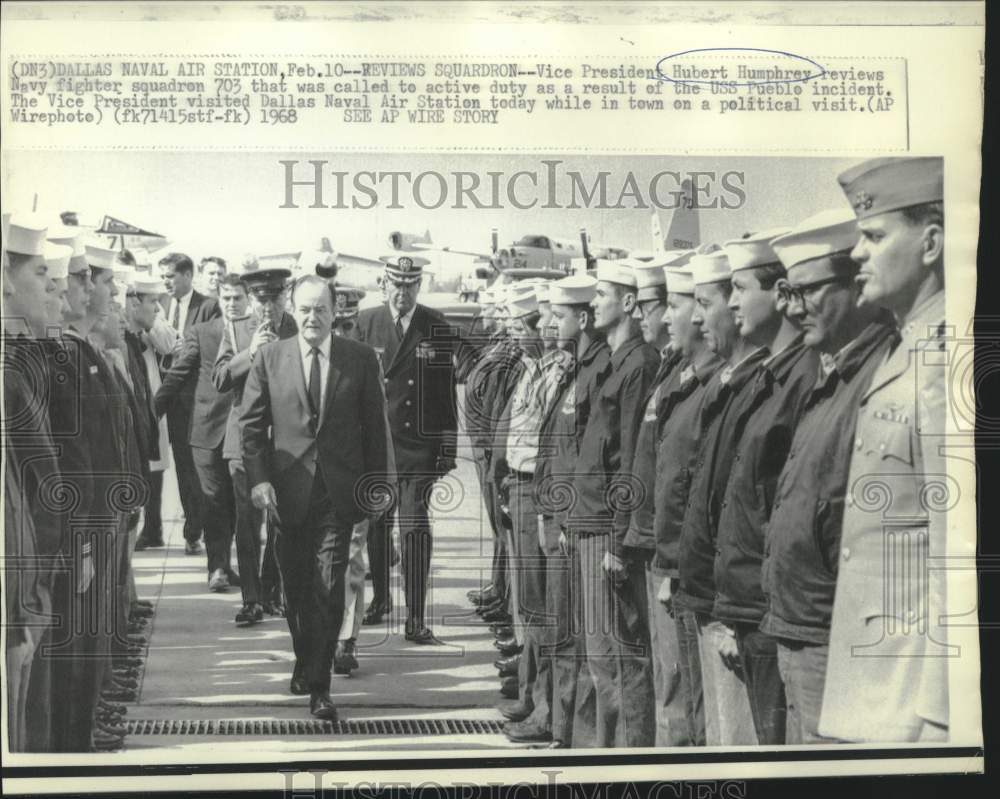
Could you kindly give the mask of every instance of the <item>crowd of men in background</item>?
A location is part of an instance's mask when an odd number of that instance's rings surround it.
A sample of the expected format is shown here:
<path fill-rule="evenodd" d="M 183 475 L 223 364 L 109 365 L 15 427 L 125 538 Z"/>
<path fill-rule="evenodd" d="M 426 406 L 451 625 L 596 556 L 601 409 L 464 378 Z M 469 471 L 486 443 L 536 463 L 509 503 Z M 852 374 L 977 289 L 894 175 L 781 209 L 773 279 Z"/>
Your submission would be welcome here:
<path fill-rule="evenodd" d="M 406 640 L 423 645 L 439 643 L 428 623 L 427 595 L 432 545 L 429 494 L 435 481 L 455 468 L 458 421 L 470 438 L 494 545 L 491 583 L 468 597 L 495 634 L 510 739 L 573 748 L 948 740 L 943 581 L 926 564 L 945 551 L 945 514 L 927 500 L 926 482 L 945 471 L 930 437 L 944 429 L 944 374 L 918 355 L 944 347 L 943 166 L 939 158 L 902 158 L 868 161 L 838 176 L 850 205 L 795 224 L 648 260 L 598 261 L 595 272 L 547 280 L 516 280 L 515 269 L 480 294 L 481 318 L 464 340 L 441 314 L 418 303 L 423 258 L 386 257 L 385 304 L 358 312 L 361 291 L 335 287 L 327 264 L 289 285 L 288 269 L 228 272 L 222 259 L 206 258 L 197 269 L 206 293 L 194 290 L 195 265 L 175 252 L 158 261 L 84 242 L 73 227 L 48 227 L 27 216 L 4 220 L 4 431 L 8 716 L 12 750 L 83 751 L 120 747 L 126 702 L 134 699 L 152 606 L 135 595 L 131 552 L 163 546 L 162 473 L 173 461 L 184 515 L 185 553 L 206 558 L 209 591 L 242 590 L 237 625 L 254 625 L 267 613 L 286 615 L 296 651 L 290 692 L 309 695 L 312 715 L 332 720 L 328 673 L 357 669 L 355 641 L 361 624 L 379 624 L 390 610 L 389 569 L 400 561 L 407 607 Z M 309 593 L 310 562 L 295 563 L 273 532 L 294 505 L 293 485 L 271 485 L 270 460 L 312 466 L 300 506 L 317 502 L 325 408 L 364 415 L 366 429 L 331 446 L 360 455 L 392 500 L 339 534 L 333 571 Z M 344 351 L 363 384 L 370 355 L 379 369 L 375 416 L 351 395 L 353 381 L 331 381 L 330 329 L 353 342 Z M 269 380 L 280 342 L 295 338 L 303 358 L 283 409 Z M 889 486 L 891 513 L 868 496 L 872 480 Z M 363 611 L 366 550 L 375 596 Z M 301 464 L 288 453 L 305 440 Z M 455 382 L 466 385 L 457 409 Z M 402 552 L 391 541 L 395 520 Z"/>
<path fill-rule="evenodd" d="M 930 498 L 946 469 L 936 448 L 945 423 L 943 166 L 940 158 L 909 158 L 867 161 L 838 176 L 849 205 L 782 227 L 653 259 L 598 262 L 595 274 L 497 286 L 479 297 L 493 339 L 465 371 L 465 418 L 496 543 L 491 583 L 468 596 L 496 635 L 508 738 L 558 747 L 691 746 L 947 740 L 949 723 L 943 581 L 928 564 L 945 553 L 945 503 Z"/>

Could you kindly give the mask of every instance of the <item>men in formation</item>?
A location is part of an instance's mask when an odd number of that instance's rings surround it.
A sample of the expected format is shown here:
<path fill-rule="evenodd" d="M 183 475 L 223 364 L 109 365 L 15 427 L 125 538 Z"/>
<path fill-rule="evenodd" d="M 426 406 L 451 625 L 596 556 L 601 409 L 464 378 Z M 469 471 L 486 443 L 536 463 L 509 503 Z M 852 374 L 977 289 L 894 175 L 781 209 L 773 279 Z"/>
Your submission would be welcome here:
<path fill-rule="evenodd" d="M 866 161 L 838 177 L 850 206 L 692 251 L 664 253 L 652 261 L 599 261 L 593 274 L 496 284 L 483 296 L 485 340 L 465 375 L 465 414 L 496 549 L 490 584 L 468 596 L 496 635 L 508 738 L 557 746 L 758 745 L 877 741 L 948 740 L 948 707 L 943 576 L 928 564 L 945 553 L 946 505 L 927 496 L 945 472 L 935 436 L 944 432 L 945 389 L 940 352 L 944 348 L 943 163 L 934 157 Z M 890 509 L 872 500 L 871 491 L 888 483 Z M 548 362 L 544 341 L 552 341 L 568 359 Z"/>
<path fill-rule="evenodd" d="M 237 625 L 255 625 L 265 612 L 285 614 L 296 652 L 290 692 L 309 696 L 314 717 L 336 719 L 329 675 L 357 669 L 355 642 L 361 624 L 379 624 L 390 611 L 389 572 L 397 557 L 391 528 L 399 528 L 408 642 L 439 644 L 430 626 L 431 486 L 456 466 L 456 373 L 465 384 L 462 420 L 471 443 L 493 545 L 489 584 L 468 597 L 495 634 L 507 735 L 513 740 L 575 748 L 948 740 L 944 575 L 928 565 L 946 553 L 946 507 L 931 489 L 947 472 L 937 444 L 945 412 L 943 163 L 932 157 L 866 161 L 838 177 L 850 207 L 647 261 L 598 261 L 594 272 L 547 280 L 510 270 L 481 296 L 483 336 L 462 342 L 441 314 L 418 303 L 424 260 L 408 256 L 386 257 L 384 305 L 357 312 L 359 292 L 337 287 L 319 267 L 289 284 L 290 271 L 270 268 L 227 275 L 220 259 L 204 259 L 199 270 L 216 297 L 192 289 L 193 261 L 178 253 L 152 264 L 83 241 L 74 228 L 48 228 L 29 216 L 4 221 L 5 506 L 8 714 L 12 749 L 79 752 L 120 746 L 124 705 L 134 694 L 149 606 L 134 595 L 130 551 L 163 544 L 158 501 L 170 442 L 184 508 L 186 551 L 197 555 L 204 535 L 210 590 L 241 589 Z M 363 613 L 364 550 L 368 552 L 375 597 Z M 872 489 L 889 485 L 887 502 L 872 502 Z"/>

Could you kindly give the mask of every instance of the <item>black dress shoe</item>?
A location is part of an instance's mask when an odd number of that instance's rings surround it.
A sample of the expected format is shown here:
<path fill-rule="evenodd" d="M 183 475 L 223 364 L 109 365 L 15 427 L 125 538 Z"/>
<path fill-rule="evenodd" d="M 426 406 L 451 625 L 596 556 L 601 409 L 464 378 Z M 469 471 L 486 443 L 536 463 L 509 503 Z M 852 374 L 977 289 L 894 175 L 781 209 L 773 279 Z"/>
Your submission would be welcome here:
<path fill-rule="evenodd" d="M 504 699 L 499 702 L 496 709 L 507 719 L 514 722 L 521 721 L 525 719 L 533 712 L 534 708 L 533 703 L 529 700 L 508 700 Z"/>
<path fill-rule="evenodd" d="M 191 556 L 201 554 L 203 551 L 203 547 L 199 541 L 187 541 L 185 544 L 185 554 Z"/>
<path fill-rule="evenodd" d="M 491 585 L 480 591 L 471 591 L 467 593 L 467 597 L 473 605 L 480 606 L 490 604 L 500 599 L 501 594 Z"/>
<path fill-rule="evenodd" d="M 137 551 L 141 551 L 154 548 L 161 548 L 165 545 L 161 535 L 157 537 L 141 535 L 137 537 L 134 549 Z"/>
<path fill-rule="evenodd" d="M 310 702 L 310 713 L 316 718 L 333 722 L 337 721 L 338 717 L 337 711 L 327 691 L 312 691 Z"/>
<path fill-rule="evenodd" d="M 494 641 L 494 646 L 499 650 L 501 655 L 508 657 L 513 655 L 520 654 L 523 650 L 523 645 L 518 643 L 512 635 L 510 638 L 498 639 Z"/>
<path fill-rule="evenodd" d="M 130 612 L 130 620 L 141 618 L 148 618 L 154 615 L 154 610 L 151 606 L 145 605 L 141 605 L 137 603 L 137 604 L 133 606 Z"/>
<path fill-rule="evenodd" d="M 408 641 L 421 645 L 441 645 L 444 643 L 436 638 L 430 628 L 421 625 L 420 627 L 406 628 L 404 638 Z"/>
<path fill-rule="evenodd" d="M 359 665 L 356 656 L 356 648 L 354 640 L 345 640 L 343 641 L 338 641 L 334 656 L 333 665 L 334 673 L 340 675 L 350 675 L 351 671 L 358 669 Z"/>
<path fill-rule="evenodd" d="M 517 677 L 512 676 L 510 677 L 504 677 L 501 681 L 500 692 L 503 697 L 511 699 L 517 699 L 519 695 L 519 686 Z"/>
<path fill-rule="evenodd" d="M 247 603 L 238 611 L 235 617 L 235 622 L 237 626 L 249 626 L 253 624 L 261 622 L 263 617 L 263 609 L 261 605 L 257 603 Z"/>
<path fill-rule="evenodd" d="M 513 619 L 504 607 L 482 615 L 484 621 L 492 623 L 499 623 L 505 625 L 509 625 L 512 623 Z"/>
<path fill-rule="evenodd" d="M 304 664 L 302 667 L 297 661 L 290 683 L 290 692 L 294 695 L 306 695 L 311 693 L 306 677 Z"/>
<path fill-rule="evenodd" d="M 136 691 L 130 689 L 109 688 L 101 690 L 101 697 L 106 700 L 114 702 L 134 702 L 137 697 Z"/>
<path fill-rule="evenodd" d="M 517 676 L 520 660 L 520 655 L 514 655 L 509 657 L 500 659 L 494 662 L 494 665 L 498 670 L 501 677 Z"/>
<path fill-rule="evenodd" d="M 481 616 L 485 617 L 485 616 L 500 610 L 506 611 L 506 602 L 501 599 L 496 599 L 488 603 L 477 605 L 475 612 Z"/>
<path fill-rule="evenodd" d="M 505 725 L 504 731 L 510 741 L 517 742 L 546 742 L 552 739 L 551 731 L 531 721 L 524 721 L 520 722 L 515 722 Z"/>
<path fill-rule="evenodd" d="M 514 633 L 513 628 L 510 624 L 493 623 L 488 626 L 496 638 L 508 638 L 513 637 Z"/>
<path fill-rule="evenodd" d="M 391 599 L 384 603 L 377 599 L 373 599 L 366 610 L 362 622 L 363 625 L 368 626 L 381 624 L 384 616 L 390 613 L 392 609 Z"/>

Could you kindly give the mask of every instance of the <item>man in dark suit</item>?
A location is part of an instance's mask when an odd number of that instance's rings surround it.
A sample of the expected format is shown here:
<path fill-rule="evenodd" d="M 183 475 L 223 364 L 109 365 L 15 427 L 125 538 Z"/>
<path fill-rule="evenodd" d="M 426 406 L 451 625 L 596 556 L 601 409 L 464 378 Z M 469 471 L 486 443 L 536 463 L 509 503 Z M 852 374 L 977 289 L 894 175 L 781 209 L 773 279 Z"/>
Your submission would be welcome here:
<path fill-rule="evenodd" d="M 244 391 L 241 424 L 245 466 L 254 506 L 269 513 L 279 530 L 275 548 L 285 590 L 286 614 L 297 660 L 290 687 L 293 693 L 310 693 L 310 712 L 317 718 L 333 720 L 338 716 L 328 693 L 335 646 L 343 615 L 345 570 L 353 525 L 383 505 L 388 468 L 385 400 L 379 384 L 379 363 L 373 350 L 349 338 L 331 336 L 336 302 L 327 280 L 309 274 L 292 285 L 291 296 L 292 312 L 300 333 L 295 337 L 266 344 L 257 351 Z"/>
<path fill-rule="evenodd" d="M 231 577 L 230 552 L 233 539 L 233 486 L 222 450 L 232 399 L 231 391 L 219 391 L 211 378 L 223 335 L 224 320 L 245 317 L 248 300 L 246 288 L 236 275 L 226 275 L 220 282 L 220 300 L 225 314 L 190 326 L 184 337 L 183 343 L 155 396 L 157 416 L 168 415 L 182 399 L 186 387 L 194 383 L 195 388 L 188 440 L 190 452 L 202 498 L 202 524 L 205 535 L 210 591 L 225 592 L 229 586 Z"/>
<path fill-rule="evenodd" d="M 275 613 L 280 605 L 280 585 L 273 553 L 273 529 L 269 527 L 267 544 L 262 564 L 260 542 L 261 512 L 252 505 L 243 456 L 240 422 L 243 395 L 248 373 L 260 347 L 273 341 L 297 336 L 297 327 L 291 316 L 284 311 L 284 288 L 291 271 L 281 268 L 270 268 L 244 273 L 241 277 L 253 298 L 253 311 L 243 319 L 226 319 L 223 337 L 213 370 L 213 382 L 220 392 L 232 392 L 232 406 L 227 424 L 222 454 L 227 461 L 235 500 L 235 535 L 243 604 L 235 619 L 237 626 L 249 626 L 262 620 L 264 612 Z"/>
<path fill-rule="evenodd" d="M 167 416 L 168 431 L 172 449 L 181 504 L 185 515 L 184 533 L 186 554 L 195 555 L 201 552 L 199 543 L 202 533 L 202 503 L 201 490 L 189 443 L 192 411 L 197 380 L 193 376 L 180 388 Z M 194 325 L 221 316 L 217 301 L 192 289 L 194 266 L 190 257 L 181 253 L 170 253 L 159 262 L 159 273 L 168 291 L 164 303 L 164 311 L 168 323 L 182 338 Z M 161 369 L 168 370 L 184 344 L 179 342 L 176 351 L 161 362 Z"/>
<path fill-rule="evenodd" d="M 395 507 L 370 529 L 368 548 L 375 595 L 365 617 L 366 624 L 377 624 L 391 608 L 389 594 L 389 548 L 393 513 L 399 525 L 402 549 L 402 566 L 407 607 L 406 639 L 421 644 L 439 643 L 425 622 L 425 607 L 432 543 L 428 504 L 431 487 L 436 480 L 454 468 L 457 422 L 453 359 L 456 337 L 441 313 L 416 303 L 426 259 L 407 256 L 384 256 L 387 304 L 359 312 L 357 338 L 374 347 L 381 356 L 398 479 L 398 495 Z"/>

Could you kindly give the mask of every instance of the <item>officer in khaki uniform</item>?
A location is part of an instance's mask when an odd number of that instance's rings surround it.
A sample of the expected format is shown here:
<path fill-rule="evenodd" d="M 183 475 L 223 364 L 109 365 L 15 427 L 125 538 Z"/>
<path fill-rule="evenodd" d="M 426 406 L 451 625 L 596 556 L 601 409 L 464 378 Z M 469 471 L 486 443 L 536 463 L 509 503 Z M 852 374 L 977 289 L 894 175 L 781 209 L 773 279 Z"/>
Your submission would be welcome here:
<path fill-rule="evenodd" d="M 946 415 L 943 182 L 942 158 L 884 158 L 867 161 L 841 174 L 838 179 L 856 213 L 861 236 L 851 255 L 860 265 L 861 301 L 890 309 L 899 325 L 900 341 L 882 363 L 862 397 L 849 472 L 820 734 L 852 741 L 944 741 L 948 739 L 947 657 L 951 653 L 940 620 L 945 611 L 945 573 L 939 566 L 946 553 L 946 507 L 955 500 L 939 450 Z"/>

